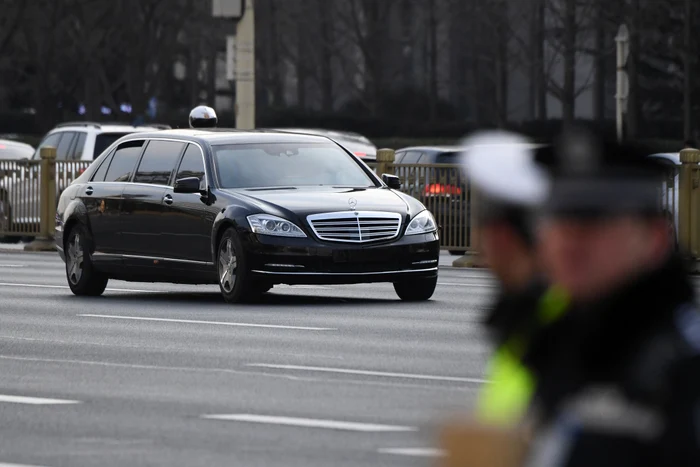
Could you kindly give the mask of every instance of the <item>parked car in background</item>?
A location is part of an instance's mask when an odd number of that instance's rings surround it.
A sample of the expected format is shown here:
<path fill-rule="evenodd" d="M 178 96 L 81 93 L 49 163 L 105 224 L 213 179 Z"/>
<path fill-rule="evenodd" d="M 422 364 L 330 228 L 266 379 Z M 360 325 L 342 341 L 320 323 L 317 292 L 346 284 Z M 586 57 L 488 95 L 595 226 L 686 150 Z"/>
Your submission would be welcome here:
<path fill-rule="evenodd" d="M 104 150 L 121 137 L 133 133 L 151 131 L 162 129 L 171 129 L 168 125 L 156 125 L 134 126 L 123 124 L 107 124 L 91 122 L 67 122 L 58 125 L 44 136 L 32 157 L 35 161 L 39 159 L 41 148 L 49 146 L 56 147 L 57 151 L 56 160 L 61 161 L 91 161 L 98 157 Z"/>
<path fill-rule="evenodd" d="M 351 132 L 334 130 L 314 129 L 285 128 L 283 129 L 275 129 L 275 131 L 300 133 L 324 136 L 330 138 L 361 159 L 366 162 L 376 162 L 376 154 L 377 148 L 369 139 L 357 133 Z"/>
<path fill-rule="evenodd" d="M 462 180 L 462 176 L 459 170 L 447 168 L 420 167 L 424 164 L 457 164 L 462 148 L 455 146 L 422 146 L 402 148 L 395 152 L 395 164 L 398 164 L 397 173 L 401 179 L 404 191 L 413 196 L 423 200 L 438 222 L 443 243 L 448 245 L 465 244 L 469 234 L 469 216 L 468 191 Z M 466 249 L 450 248 L 449 252 L 454 255 L 464 254 Z"/>
<path fill-rule="evenodd" d="M 18 160 L 31 158 L 35 151 L 35 150 L 31 145 L 17 141 L 12 140 L 0 139 L 0 160 Z"/>
<path fill-rule="evenodd" d="M 380 178 L 355 156 L 347 153 L 334 141 L 318 136 L 265 131 L 229 131 L 213 130 L 177 130 L 128 135 L 107 151 L 64 191 L 58 203 L 55 240 L 60 256 L 66 263 L 67 284 L 76 295 L 101 295 L 110 278 L 133 281 L 219 284 L 223 297 L 230 302 L 255 299 L 277 284 L 338 284 L 392 282 L 398 297 L 408 301 L 428 300 L 435 290 L 438 274 L 439 242 L 434 218 L 419 201 L 397 190 L 400 180 L 391 174 Z"/>
<path fill-rule="evenodd" d="M 57 168 L 56 179 L 57 199 L 69 183 L 87 168 L 87 164 L 79 164 L 79 162 L 91 162 L 118 139 L 129 134 L 154 131 L 171 128 L 166 125 L 133 126 L 119 123 L 67 122 L 58 125 L 44 136 L 39 145 L 28 158 L 32 161 L 39 161 L 41 149 L 45 147 L 53 147 L 57 148 L 56 161 L 61 162 L 75 162 L 75 164 L 62 164 Z M 40 222 L 39 213 L 39 167 L 36 163 L 22 167 L 13 167 L 14 174 L 12 179 L 6 178 L 0 190 L 0 201 L 3 205 L 0 221 L 3 225 L 21 225 L 24 231 L 36 231 Z M 6 242 L 18 242 L 22 236 L 12 235 L 1 239 Z M 28 235 L 23 235 L 24 239 L 30 240 Z"/>

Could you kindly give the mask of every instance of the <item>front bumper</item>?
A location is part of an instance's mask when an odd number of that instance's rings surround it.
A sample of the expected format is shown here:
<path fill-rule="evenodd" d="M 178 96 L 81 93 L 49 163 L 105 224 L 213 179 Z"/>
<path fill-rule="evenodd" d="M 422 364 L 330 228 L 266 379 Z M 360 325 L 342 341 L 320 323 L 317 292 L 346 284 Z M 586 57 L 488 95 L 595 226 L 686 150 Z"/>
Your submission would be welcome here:
<path fill-rule="evenodd" d="M 402 237 L 393 241 L 374 244 L 357 244 L 320 242 L 312 238 L 288 238 L 249 234 L 243 239 L 248 266 L 255 277 L 275 283 L 296 284 L 340 284 L 382 282 L 394 282 L 408 279 L 423 278 L 432 278 L 437 276 L 440 247 L 437 233 Z"/>

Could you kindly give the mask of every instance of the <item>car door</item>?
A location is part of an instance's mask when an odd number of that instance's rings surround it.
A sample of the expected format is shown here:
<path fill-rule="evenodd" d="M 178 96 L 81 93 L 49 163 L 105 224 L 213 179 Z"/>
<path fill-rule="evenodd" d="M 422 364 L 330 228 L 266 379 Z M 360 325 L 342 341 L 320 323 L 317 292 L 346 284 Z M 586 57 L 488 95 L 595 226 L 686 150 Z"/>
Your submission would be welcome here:
<path fill-rule="evenodd" d="M 123 237 L 122 231 L 130 228 L 124 221 L 121 214 L 122 200 L 122 193 L 130 180 L 140 156 L 144 143 L 143 139 L 122 143 L 108 156 L 103 161 L 90 182 L 86 184 L 81 194 L 84 203 L 87 209 L 88 217 L 95 247 L 96 256 L 105 255 L 120 255 L 124 253 Z"/>
<path fill-rule="evenodd" d="M 216 214 L 215 209 L 209 206 L 207 198 L 197 193 L 192 194 L 174 193 L 172 188 L 168 188 L 165 200 L 166 217 L 167 221 L 163 234 L 163 247 L 162 256 L 188 262 L 211 263 L 211 233 Z M 200 179 L 200 187 L 204 193 L 207 187 L 203 150 L 197 144 L 188 144 L 173 179 L 173 186 L 175 180 L 191 177 L 196 177 Z"/>
<path fill-rule="evenodd" d="M 150 140 L 143 153 L 131 183 L 127 185 L 122 194 L 123 201 L 121 210 L 122 222 L 122 242 L 125 254 L 141 258 L 148 264 L 153 264 L 155 260 L 163 257 L 162 235 L 167 206 L 164 201 L 173 172 L 185 148 L 185 143 L 175 141 L 157 140 Z M 172 198 L 172 194 L 168 194 L 168 203 Z"/>

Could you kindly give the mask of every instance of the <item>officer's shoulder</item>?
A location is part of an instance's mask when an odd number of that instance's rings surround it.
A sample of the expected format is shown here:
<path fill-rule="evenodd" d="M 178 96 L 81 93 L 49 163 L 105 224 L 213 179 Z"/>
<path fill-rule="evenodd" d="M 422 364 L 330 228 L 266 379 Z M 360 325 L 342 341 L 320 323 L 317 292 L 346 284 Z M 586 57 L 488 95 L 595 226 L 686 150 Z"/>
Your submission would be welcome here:
<path fill-rule="evenodd" d="M 700 311 L 692 304 L 684 304 L 676 309 L 673 316 L 673 320 L 658 328 L 653 333 L 641 346 L 634 359 L 627 375 L 629 387 L 639 396 L 645 399 L 657 400 L 668 397 L 672 391 L 671 377 L 680 368 L 697 368 L 700 372 Z"/>
<path fill-rule="evenodd" d="M 674 323 L 677 334 L 682 341 L 686 345 L 686 350 L 689 355 L 700 355 L 700 310 L 693 304 L 689 303 L 681 306 L 676 310 Z"/>

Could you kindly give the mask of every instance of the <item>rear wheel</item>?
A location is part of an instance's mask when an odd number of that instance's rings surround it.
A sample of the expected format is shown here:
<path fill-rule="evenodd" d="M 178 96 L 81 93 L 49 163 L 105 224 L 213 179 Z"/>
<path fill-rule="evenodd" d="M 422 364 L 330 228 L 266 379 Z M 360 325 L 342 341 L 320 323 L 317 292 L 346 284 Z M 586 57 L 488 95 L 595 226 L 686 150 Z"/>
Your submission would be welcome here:
<path fill-rule="evenodd" d="M 395 291 L 401 300 L 408 301 L 425 301 L 431 298 L 435 290 L 437 283 L 437 277 L 432 278 L 418 279 L 414 279 L 393 283 Z"/>
<path fill-rule="evenodd" d="M 229 228 L 224 232 L 219 243 L 217 259 L 217 268 L 221 293 L 225 300 L 230 303 L 237 303 L 249 301 L 253 301 L 272 288 L 272 284 L 255 281 L 251 276 L 243 247 L 237 234 L 233 228 Z"/>
<path fill-rule="evenodd" d="M 82 296 L 100 296 L 104 291 L 108 282 L 108 277 L 100 272 L 95 270 L 91 260 L 92 244 L 91 238 L 86 228 L 81 224 L 76 224 L 68 233 L 67 239 L 65 244 L 66 268 L 66 274 L 69 286 L 71 290 L 75 295 Z"/>

